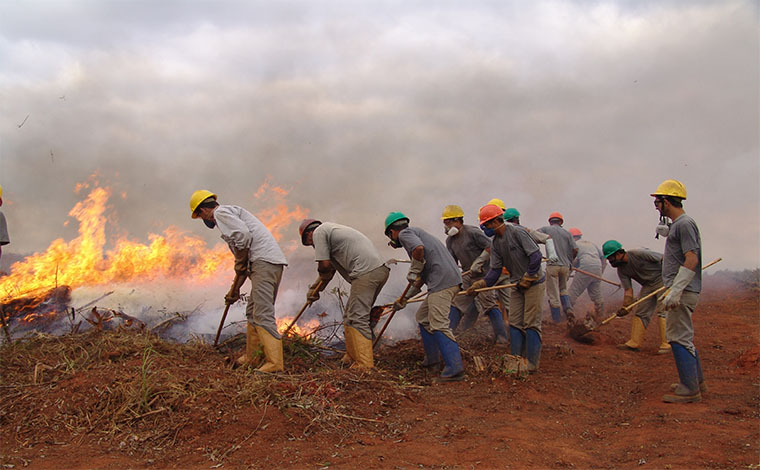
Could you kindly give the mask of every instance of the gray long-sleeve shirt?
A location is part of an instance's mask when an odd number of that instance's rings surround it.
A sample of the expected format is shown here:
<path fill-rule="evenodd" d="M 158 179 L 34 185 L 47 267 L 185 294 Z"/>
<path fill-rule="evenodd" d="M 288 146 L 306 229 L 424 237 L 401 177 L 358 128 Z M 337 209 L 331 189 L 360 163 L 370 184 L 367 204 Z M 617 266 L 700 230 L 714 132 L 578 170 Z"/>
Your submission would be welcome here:
<path fill-rule="evenodd" d="M 645 249 L 634 249 L 626 251 L 628 262 L 617 267 L 618 276 L 624 289 L 632 289 L 632 278 L 642 286 L 657 286 L 662 285 L 662 265 L 663 255 L 653 251 Z"/>
<path fill-rule="evenodd" d="M 214 219 L 221 233 L 221 238 L 234 250 L 249 249 L 249 261 L 261 260 L 274 264 L 287 265 L 287 261 L 282 251 L 271 233 L 262 222 L 249 212 L 241 207 L 233 205 L 220 205 L 214 211 Z"/>
<path fill-rule="evenodd" d="M 539 228 L 538 231 L 549 235 L 554 242 L 555 251 L 559 259 L 558 262 L 547 261 L 548 265 L 564 266 L 571 267 L 574 256 L 574 251 L 577 247 L 575 241 L 570 233 L 559 225 L 550 225 Z"/>

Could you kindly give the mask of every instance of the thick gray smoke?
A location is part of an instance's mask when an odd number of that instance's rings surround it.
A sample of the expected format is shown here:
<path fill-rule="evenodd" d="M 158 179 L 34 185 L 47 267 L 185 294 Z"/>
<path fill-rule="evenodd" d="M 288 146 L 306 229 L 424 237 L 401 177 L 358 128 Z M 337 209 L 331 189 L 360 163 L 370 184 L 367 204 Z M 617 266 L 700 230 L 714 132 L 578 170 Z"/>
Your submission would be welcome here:
<path fill-rule="evenodd" d="M 93 173 L 117 195 L 111 200 L 120 230 L 140 241 L 172 224 L 216 244 L 218 235 L 189 218 L 188 197 L 202 187 L 219 193 L 220 201 L 262 210 L 252 194 L 266 180 L 289 189 L 288 203 L 309 209 L 311 216 L 352 226 L 369 235 L 389 259 L 403 254 L 385 247 L 383 220 L 389 210 L 403 210 L 415 224 L 443 237 L 439 214 L 447 203 L 464 207 L 467 223 L 476 224 L 478 207 L 495 196 L 521 211 L 524 226 L 543 226 L 550 211 L 559 211 L 592 242 L 618 239 L 625 245 L 663 249 L 663 240 L 653 239 L 657 216 L 649 195 L 663 179 L 677 178 L 687 186 L 686 210 L 701 226 L 705 259 L 724 257 L 723 269 L 755 268 L 759 262 L 758 67 L 757 11 L 754 2 L 488 2 L 348 4 L 341 2 L 281 2 L 275 5 L 228 1 L 223 9 L 202 3 L 154 2 L 53 4 L 31 1 L 0 4 L 0 181 L 12 242 L 3 252 L 24 254 L 45 249 L 54 238 L 74 238 L 77 224 L 64 225 L 67 213 L 82 196 L 72 189 Z M 282 288 L 302 292 L 311 275 L 293 276 L 313 268 L 310 249 L 300 247 L 290 254 L 292 271 Z"/>

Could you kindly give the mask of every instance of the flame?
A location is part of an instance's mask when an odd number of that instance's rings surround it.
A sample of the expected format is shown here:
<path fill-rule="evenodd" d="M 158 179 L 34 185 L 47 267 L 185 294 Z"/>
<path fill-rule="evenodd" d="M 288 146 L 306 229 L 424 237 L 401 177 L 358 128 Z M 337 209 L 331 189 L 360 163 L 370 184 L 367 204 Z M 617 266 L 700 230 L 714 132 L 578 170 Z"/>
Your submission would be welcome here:
<path fill-rule="evenodd" d="M 318 319 L 312 319 L 304 323 L 301 319 L 298 321 L 302 323 L 301 325 L 295 324 L 291 327 L 290 332 L 302 337 L 309 338 L 321 325 Z M 292 322 L 295 317 L 293 316 L 287 316 L 285 317 L 276 319 L 277 329 L 280 334 L 284 334 L 285 331 Z"/>
<path fill-rule="evenodd" d="M 72 288 L 101 285 L 113 283 L 148 282 L 161 278 L 180 279 L 189 282 L 198 282 L 221 278 L 227 280 L 232 269 L 233 259 L 225 243 L 221 242 L 210 248 L 197 236 L 185 233 L 176 227 L 170 226 L 160 234 L 149 234 L 147 244 L 121 237 L 111 243 L 111 248 L 107 249 L 106 228 L 114 216 L 106 216 L 111 190 L 94 183 L 78 183 L 74 191 L 89 189 L 89 194 L 68 213 L 79 222 L 78 236 L 67 242 L 60 238 L 53 241 L 46 251 L 34 254 L 12 265 L 10 274 L 0 279 L 0 296 L 9 299 L 66 284 Z M 291 210 L 285 203 L 287 191 L 279 187 L 271 187 L 268 179 L 255 194 L 257 199 L 273 194 L 277 205 L 260 210 L 260 219 L 270 230 L 278 241 L 282 238 L 282 231 L 291 223 L 305 217 L 308 211 L 298 206 Z"/>

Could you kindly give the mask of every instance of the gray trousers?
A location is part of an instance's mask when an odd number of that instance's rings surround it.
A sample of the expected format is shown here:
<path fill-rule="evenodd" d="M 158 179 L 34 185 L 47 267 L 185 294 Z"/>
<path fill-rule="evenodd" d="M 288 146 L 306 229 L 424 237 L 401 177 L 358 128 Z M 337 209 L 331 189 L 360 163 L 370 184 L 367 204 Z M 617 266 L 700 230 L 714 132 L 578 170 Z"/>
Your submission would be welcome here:
<path fill-rule="evenodd" d="M 514 327 L 524 332 L 527 329 L 534 329 L 541 335 L 541 320 L 542 304 L 546 287 L 544 282 L 532 285 L 528 290 L 521 290 L 517 288 L 511 289 L 511 295 L 509 315 L 509 326 Z"/>
<path fill-rule="evenodd" d="M 681 297 L 679 306 L 673 309 L 666 311 L 666 338 L 669 343 L 675 342 L 685 347 L 692 355 L 696 356 L 696 349 L 693 342 L 694 332 L 692 320 L 692 315 L 699 299 L 699 294 L 688 291 L 684 291 Z"/>
<path fill-rule="evenodd" d="M 510 307 L 511 293 L 514 288 L 510 288 L 508 289 L 503 289 L 497 290 L 497 297 L 501 304 L 503 308 L 508 317 L 510 311 Z M 498 279 L 497 284 L 501 285 L 509 283 L 509 278 L 506 274 L 502 274 Z"/>
<path fill-rule="evenodd" d="M 452 340 L 456 342 L 456 338 L 449 327 L 449 312 L 453 297 L 460 291 L 460 286 L 458 285 L 436 292 L 430 293 L 422 303 L 416 313 L 416 321 L 425 328 L 428 332 L 433 333 L 439 330 Z"/>
<path fill-rule="evenodd" d="M 353 328 L 360 332 L 366 339 L 372 339 L 372 332 L 370 326 L 370 311 L 381 290 L 385 284 L 389 276 L 390 270 L 387 266 L 383 265 L 369 272 L 359 276 L 351 281 L 351 287 L 349 296 L 344 313 L 344 326 Z"/>
<path fill-rule="evenodd" d="M 658 295 L 656 295 L 649 299 L 648 299 L 635 307 L 633 313 L 642 320 L 644 327 L 647 328 L 654 314 L 657 310 Z M 646 285 L 642 286 L 639 292 L 639 299 L 662 287 L 662 282 L 659 283 Z M 658 316 L 663 317 L 665 316 L 665 312 L 661 308 Z M 662 293 L 659 294 L 661 297 Z"/>
<path fill-rule="evenodd" d="M 281 337 L 277 330 L 274 305 L 283 271 L 284 265 L 277 265 L 261 260 L 257 260 L 252 262 L 250 266 L 251 270 L 249 277 L 251 284 L 251 290 L 248 302 L 246 306 L 246 316 L 247 320 L 250 324 L 264 328 L 275 338 L 280 339 Z"/>
<path fill-rule="evenodd" d="M 546 292 L 549 299 L 549 303 L 551 307 L 557 308 L 561 307 L 560 295 L 568 295 L 567 282 L 569 275 L 569 266 L 560 266 L 548 265 L 546 268 Z"/>
<path fill-rule="evenodd" d="M 493 291 L 487 291 L 476 294 L 475 296 L 463 295 L 455 295 L 452 304 L 462 312 L 468 311 L 474 303 L 477 308 L 479 313 L 482 314 L 492 309 L 499 309 L 499 304 L 497 294 Z M 470 274 L 462 274 L 462 289 L 466 289 L 470 287 L 473 282 L 482 278 L 475 278 Z"/>
<path fill-rule="evenodd" d="M 569 296 L 572 304 L 575 304 L 576 300 L 587 290 L 590 298 L 593 302 L 598 312 L 602 312 L 604 307 L 604 303 L 601 290 L 601 281 L 592 277 L 576 272 L 575 276 L 569 289 Z M 601 272 L 597 274 L 601 276 Z M 589 271 L 595 274 L 595 272 Z"/>

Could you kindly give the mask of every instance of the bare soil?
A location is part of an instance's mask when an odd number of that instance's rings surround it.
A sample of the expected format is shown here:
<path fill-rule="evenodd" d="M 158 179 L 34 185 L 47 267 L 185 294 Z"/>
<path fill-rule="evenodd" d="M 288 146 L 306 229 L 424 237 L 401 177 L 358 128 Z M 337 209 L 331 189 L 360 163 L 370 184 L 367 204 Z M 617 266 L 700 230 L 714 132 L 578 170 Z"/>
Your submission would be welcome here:
<path fill-rule="evenodd" d="M 434 375 L 417 367 L 424 354 L 417 339 L 381 347 L 376 353 L 377 371 L 363 372 L 341 368 L 337 359 L 326 360 L 289 346 L 285 374 L 263 377 L 247 371 L 229 369 L 223 356 L 204 344 L 171 345 L 138 333 L 118 332 L 89 333 L 70 338 L 40 338 L 2 348 L 0 360 L 0 464 L 5 468 L 67 469 L 86 468 L 453 468 L 760 468 L 760 344 L 758 340 L 760 304 L 757 285 L 726 279 L 703 293 L 694 317 L 696 339 L 709 389 L 700 403 L 683 405 L 665 404 L 660 399 L 677 377 L 672 355 L 657 355 L 658 329 L 653 323 L 647 331 L 645 347 L 637 353 L 618 350 L 615 345 L 628 339 L 631 318 L 617 319 L 598 330 L 594 344 L 580 344 L 567 336 L 565 326 L 546 322 L 540 372 L 523 379 L 499 371 L 499 357 L 507 351 L 490 343 L 488 322 L 481 317 L 476 329 L 461 338 L 469 378 L 462 383 L 432 385 Z M 483 356 L 490 369 L 475 373 L 472 357 Z M 607 311 L 620 307 L 611 301 Z"/>

